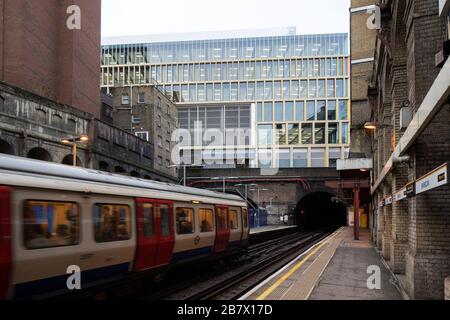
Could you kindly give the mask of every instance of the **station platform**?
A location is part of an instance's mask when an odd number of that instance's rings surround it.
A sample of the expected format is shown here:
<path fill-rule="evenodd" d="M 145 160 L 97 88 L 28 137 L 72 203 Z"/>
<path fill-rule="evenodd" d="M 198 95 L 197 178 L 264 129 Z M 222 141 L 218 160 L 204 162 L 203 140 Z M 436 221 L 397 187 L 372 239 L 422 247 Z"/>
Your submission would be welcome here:
<path fill-rule="evenodd" d="M 370 234 L 368 230 L 361 230 L 360 241 L 355 241 L 353 237 L 353 228 L 343 227 L 330 236 L 314 246 L 273 275 L 244 296 L 239 300 L 401 300 L 402 296 L 394 283 L 392 274 L 385 266 L 379 254 L 369 240 Z M 378 266 L 380 271 L 380 289 L 369 289 L 367 285 L 368 279 L 373 273 L 367 273 L 370 266 Z"/>

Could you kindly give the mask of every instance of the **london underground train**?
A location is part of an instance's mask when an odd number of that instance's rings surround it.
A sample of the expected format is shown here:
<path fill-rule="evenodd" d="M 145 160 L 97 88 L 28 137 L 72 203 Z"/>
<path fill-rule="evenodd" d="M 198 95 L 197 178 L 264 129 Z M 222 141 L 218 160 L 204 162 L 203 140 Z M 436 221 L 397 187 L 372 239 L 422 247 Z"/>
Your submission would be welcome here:
<path fill-rule="evenodd" d="M 248 208 L 246 202 L 238 196 L 127 177 L 102 172 L 4 155 L 0 155 L 0 299 L 27 299 L 54 296 L 68 292 L 67 282 L 70 268 L 81 271 L 82 290 L 155 273 L 191 262 L 196 262 L 205 259 L 216 259 L 241 252 L 248 246 L 249 230 Z"/>

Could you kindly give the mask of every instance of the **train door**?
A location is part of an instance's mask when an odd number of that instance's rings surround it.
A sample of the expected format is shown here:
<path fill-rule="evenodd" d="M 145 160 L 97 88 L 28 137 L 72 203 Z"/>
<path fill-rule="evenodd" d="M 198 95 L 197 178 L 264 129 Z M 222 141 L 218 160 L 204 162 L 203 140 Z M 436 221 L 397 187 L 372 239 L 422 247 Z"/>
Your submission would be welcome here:
<path fill-rule="evenodd" d="M 230 207 L 229 210 L 229 217 L 230 237 L 230 241 L 229 241 L 231 245 L 239 245 L 239 243 L 242 237 L 242 225 L 241 212 L 241 208 L 237 207 Z"/>
<path fill-rule="evenodd" d="M 11 269 L 11 261 L 12 257 L 11 246 L 11 231 L 10 200 L 11 202 L 10 193 L 10 189 L 4 187 L 0 187 L 0 299 L 5 299 L 7 292 L 9 284 L 9 280 Z"/>
<path fill-rule="evenodd" d="M 229 218 L 229 212 L 228 207 L 224 206 L 216 206 L 216 239 L 214 247 L 214 252 L 221 252 L 227 249 L 230 237 Z"/>
<path fill-rule="evenodd" d="M 169 264 L 172 258 L 174 242 L 173 215 L 173 203 L 164 201 L 147 199 L 137 199 L 137 213 L 138 219 L 137 223 L 138 235 L 138 245 L 135 268 L 136 271 L 146 270 L 158 266 Z"/>

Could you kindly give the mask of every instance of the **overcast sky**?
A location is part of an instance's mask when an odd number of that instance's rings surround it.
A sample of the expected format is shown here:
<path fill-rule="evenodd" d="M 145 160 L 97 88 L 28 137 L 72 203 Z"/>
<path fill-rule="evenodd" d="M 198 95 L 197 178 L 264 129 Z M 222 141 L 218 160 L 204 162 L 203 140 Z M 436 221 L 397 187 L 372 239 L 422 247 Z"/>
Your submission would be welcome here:
<path fill-rule="evenodd" d="M 349 26 L 349 10 L 350 0 L 102 0 L 102 36 L 119 36 L 128 35 L 215 31 L 296 26 L 298 34 L 348 32 Z"/>

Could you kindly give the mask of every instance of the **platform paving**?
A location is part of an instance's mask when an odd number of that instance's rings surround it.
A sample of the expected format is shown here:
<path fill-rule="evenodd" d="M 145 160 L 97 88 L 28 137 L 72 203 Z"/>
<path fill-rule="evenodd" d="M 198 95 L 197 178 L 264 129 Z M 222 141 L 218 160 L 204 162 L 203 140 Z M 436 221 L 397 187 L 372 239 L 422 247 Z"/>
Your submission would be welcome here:
<path fill-rule="evenodd" d="M 370 234 L 368 230 L 362 230 L 360 236 L 360 241 L 353 240 L 353 234 L 348 227 L 349 236 L 342 241 L 337 250 L 319 281 L 309 298 L 311 300 L 401 300 L 402 296 L 397 288 L 394 284 L 393 276 L 383 263 L 380 256 L 372 244 L 369 240 Z M 368 266 L 379 266 L 381 273 L 381 288 L 373 290 L 367 288 L 367 278 L 372 274 L 367 273 Z"/>
<path fill-rule="evenodd" d="M 401 300 L 402 296 L 395 285 L 390 271 L 385 267 L 380 256 L 369 240 L 369 230 L 362 230 L 360 240 L 356 242 L 353 238 L 353 228 L 345 227 L 339 230 L 331 237 L 319 244 L 268 279 L 243 298 L 250 300 L 379 300 Z M 367 279 L 372 275 L 367 273 L 368 266 L 378 266 L 380 270 L 381 288 L 372 290 L 367 287 Z"/>

